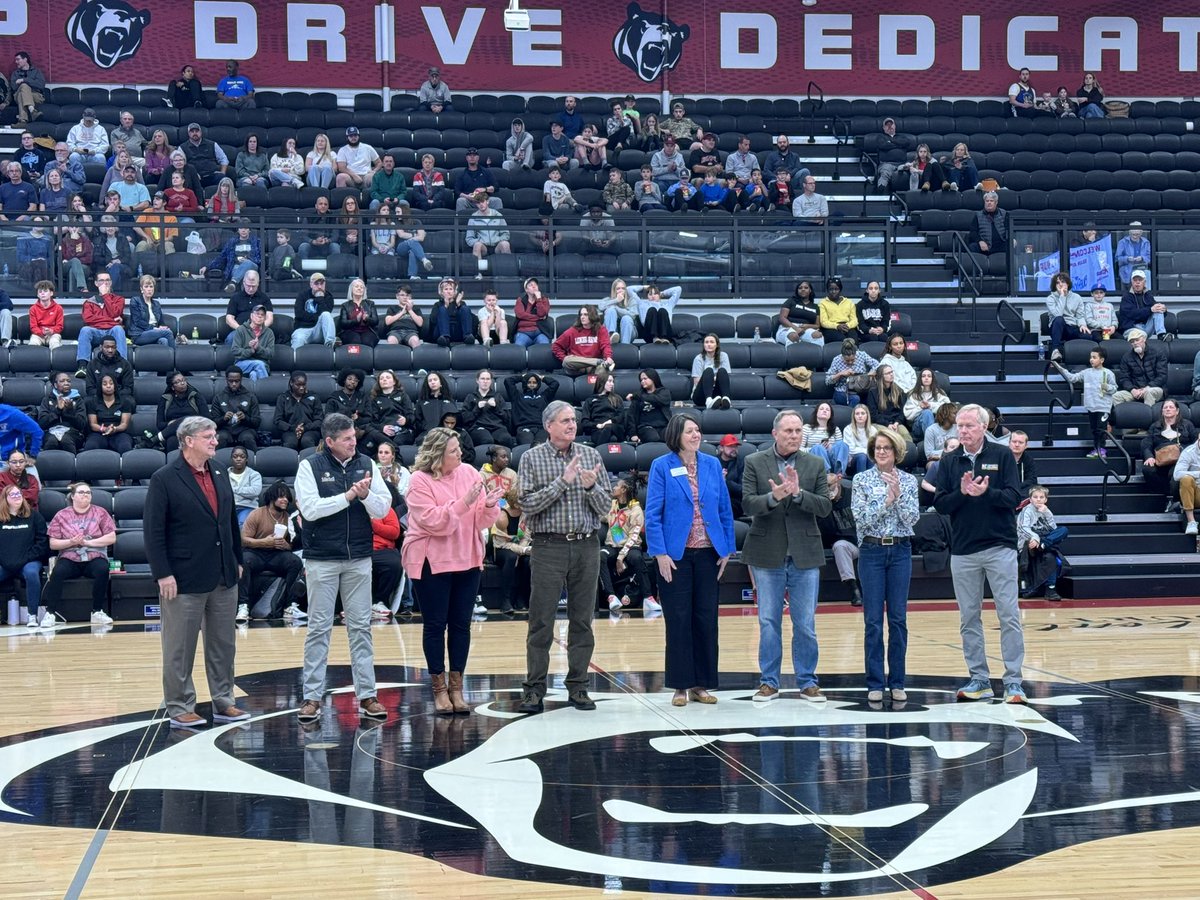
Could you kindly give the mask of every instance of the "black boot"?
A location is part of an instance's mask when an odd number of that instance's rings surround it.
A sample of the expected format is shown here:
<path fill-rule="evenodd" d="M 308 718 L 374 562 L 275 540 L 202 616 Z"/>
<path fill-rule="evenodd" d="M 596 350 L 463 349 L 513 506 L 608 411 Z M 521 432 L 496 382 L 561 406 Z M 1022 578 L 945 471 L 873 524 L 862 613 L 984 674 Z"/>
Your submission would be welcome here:
<path fill-rule="evenodd" d="M 851 600 L 851 605 L 854 607 L 861 607 L 863 604 L 863 600 L 859 585 L 857 581 L 851 581 L 852 588 L 853 592 Z"/>

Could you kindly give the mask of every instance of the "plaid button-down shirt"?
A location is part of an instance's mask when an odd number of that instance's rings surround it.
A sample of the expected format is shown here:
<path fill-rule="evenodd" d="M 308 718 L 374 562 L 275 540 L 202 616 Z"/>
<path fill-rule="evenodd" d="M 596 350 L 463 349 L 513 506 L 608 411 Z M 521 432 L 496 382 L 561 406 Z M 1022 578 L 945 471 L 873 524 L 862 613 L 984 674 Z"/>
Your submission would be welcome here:
<path fill-rule="evenodd" d="M 523 454 L 519 462 L 518 481 L 521 506 L 532 534 L 558 533 L 563 534 L 591 532 L 597 530 L 611 506 L 611 490 L 606 473 L 602 472 L 591 490 L 584 489 L 579 478 L 571 485 L 562 479 L 565 468 L 573 456 L 578 458 L 580 471 L 593 469 L 602 463 L 599 453 L 591 446 L 574 443 L 564 451 L 557 450 L 548 440 Z"/>

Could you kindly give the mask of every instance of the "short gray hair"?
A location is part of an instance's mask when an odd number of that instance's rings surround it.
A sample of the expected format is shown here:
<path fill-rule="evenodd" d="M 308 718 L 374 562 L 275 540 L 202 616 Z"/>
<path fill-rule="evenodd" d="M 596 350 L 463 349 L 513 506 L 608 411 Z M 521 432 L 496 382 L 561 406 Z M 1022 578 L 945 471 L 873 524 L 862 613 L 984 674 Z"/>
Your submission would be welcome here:
<path fill-rule="evenodd" d="M 322 439 L 329 438 L 345 432 L 345 431 L 354 429 L 354 421 L 348 416 L 342 413 L 335 412 L 325 416 L 321 424 L 321 431 Z"/>
<path fill-rule="evenodd" d="M 782 420 L 786 417 L 790 416 L 794 416 L 800 419 L 803 425 L 803 418 L 798 410 L 786 408 L 779 411 L 776 415 L 773 421 L 772 430 L 778 429 Z"/>
<path fill-rule="evenodd" d="M 565 410 L 573 410 L 572 404 L 566 401 L 560 400 L 554 400 L 547 405 L 542 414 L 542 422 L 543 428 L 548 428 L 549 424 L 555 420 Z"/>
<path fill-rule="evenodd" d="M 956 417 L 960 417 L 966 413 L 973 413 L 976 417 L 978 422 L 985 428 L 989 427 L 991 416 L 987 409 L 978 404 L 965 404 L 959 408 Z"/>
<path fill-rule="evenodd" d="M 216 426 L 215 422 L 207 417 L 199 416 L 188 416 L 181 421 L 177 429 L 176 434 L 177 439 L 181 444 L 185 438 L 196 436 L 202 432 L 210 429 L 215 430 Z"/>
<path fill-rule="evenodd" d="M 983 196 L 984 200 L 992 199 L 998 201 L 999 197 L 998 193 L 995 191 L 987 191 Z"/>

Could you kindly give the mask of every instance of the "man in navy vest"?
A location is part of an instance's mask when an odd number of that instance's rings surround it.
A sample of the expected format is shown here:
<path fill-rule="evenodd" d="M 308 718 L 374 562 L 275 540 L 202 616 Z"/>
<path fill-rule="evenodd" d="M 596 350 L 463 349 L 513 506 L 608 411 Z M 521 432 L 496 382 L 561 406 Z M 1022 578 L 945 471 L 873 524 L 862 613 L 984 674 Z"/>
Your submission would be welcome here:
<path fill-rule="evenodd" d="M 373 534 L 369 520 L 384 518 L 391 506 L 391 497 L 377 466 L 369 457 L 357 452 L 354 422 L 342 413 L 331 413 L 322 420 L 322 450 L 300 462 L 295 481 L 296 501 L 304 524 L 303 541 L 308 600 L 309 626 L 305 642 L 303 676 L 303 700 L 298 716 L 302 723 L 311 723 L 320 718 L 330 637 L 337 595 L 341 593 L 348 635 L 355 692 L 360 704 L 360 715 L 384 721 L 388 714 L 376 696 L 371 628 Z"/>

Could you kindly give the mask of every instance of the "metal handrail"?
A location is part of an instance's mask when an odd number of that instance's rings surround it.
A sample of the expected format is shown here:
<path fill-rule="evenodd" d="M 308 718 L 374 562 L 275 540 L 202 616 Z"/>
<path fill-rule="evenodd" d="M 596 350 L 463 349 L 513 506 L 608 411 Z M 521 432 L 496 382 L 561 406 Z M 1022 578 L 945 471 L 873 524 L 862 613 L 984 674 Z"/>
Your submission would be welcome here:
<path fill-rule="evenodd" d="M 1042 440 L 1042 447 L 1050 447 L 1054 446 L 1053 431 L 1053 411 L 1056 406 L 1067 412 L 1073 407 L 1074 395 L 1073 385 L 1064 379 L 1069 388 L 1066 402 L 1062 401 L 1050 385 L 1049 378 L 1051 371 L 1057 371 L 1052 361 L 1047 361 L 1044 366 L 1043 377 L 1043 384 L 1050 396 L 1047 412 L 1046 429 L 1045 435 Z"/>
<path fill-rule="evenodd" d="M 817 113 L 824 108 L 825 102 L 823 89 L 813 81 L 809 81 L 806 90 L 806 99 L 812 103 L 809 117 L 810 125 L 809 135 L 807 143 L 811 145 L 816 143 L 816 121 Z M 814 90 L 817 96 L 814 99 Z"/>
<path fill-rule="evenodd" d="M 832 133 L 836 140 L 835 147 L 835 159 L 834 170 L 830 179 L 835 182 L 840 181 L 840 164 L 841 152 L 846 145 L 851 142 L 850 124 L 847 120 L 835 115 L 832 124 Z"/>
<path fill-rule="evenodd" d="M 983 268 L 959 231 L 954 231 L 952 239 L 952 250 L 953 258 L 957 268 L 958 282 L 958 305 L 963 304 L 963 290 L 964 284 L 969 287 L 971 296 L 971 331 L 973 335 L 978 332 L 977 321 L 977 312 L 978 300 L 982 290 L 982 283 L 984 276 Z M 963 255 L 973 265 L 970 273 L 963 264 Z"/>
<path fill-rule="evenodd" d="M 1023 315 L 1022 311 L 1005 299 L 1000 301 L 997 306 L 996 322 L 1002 331 L 1002 336 L 1000 350 L 1000 367 L 996 375 L 996 382 L 1006 382 L 1006 372 L 1005 368 L 1007 348 L 1009 343 L 1019 343 L 1028 332 L 1028 324 Z M 1021 334 L 1015 334 L 1007 328 L 1001 318 L 1001 314 L 1006 308 L 1021 322 Z"/>
<path fill-rule="evenodd" d="M 1108 520 L 1107 507 L 1107 494 L 1110 478 L 1120 484 L 1127 484 L 1132 478 L 1134 471 L 1134 462 L 1122 442 L 1116 439 L 1110 431 L 1106 438 L 1106 447 L 1110 444 L 1119 451 L 1125 462 L 1125 471 L 1124 475 L 1117 473 L 1108 462 L 1107 457 L 1105 459 L 1105 470 L 1102 481 L 1100 500 L 1100 506 L 1095 516 L 1095 521 L 1104 522 Z"/>

